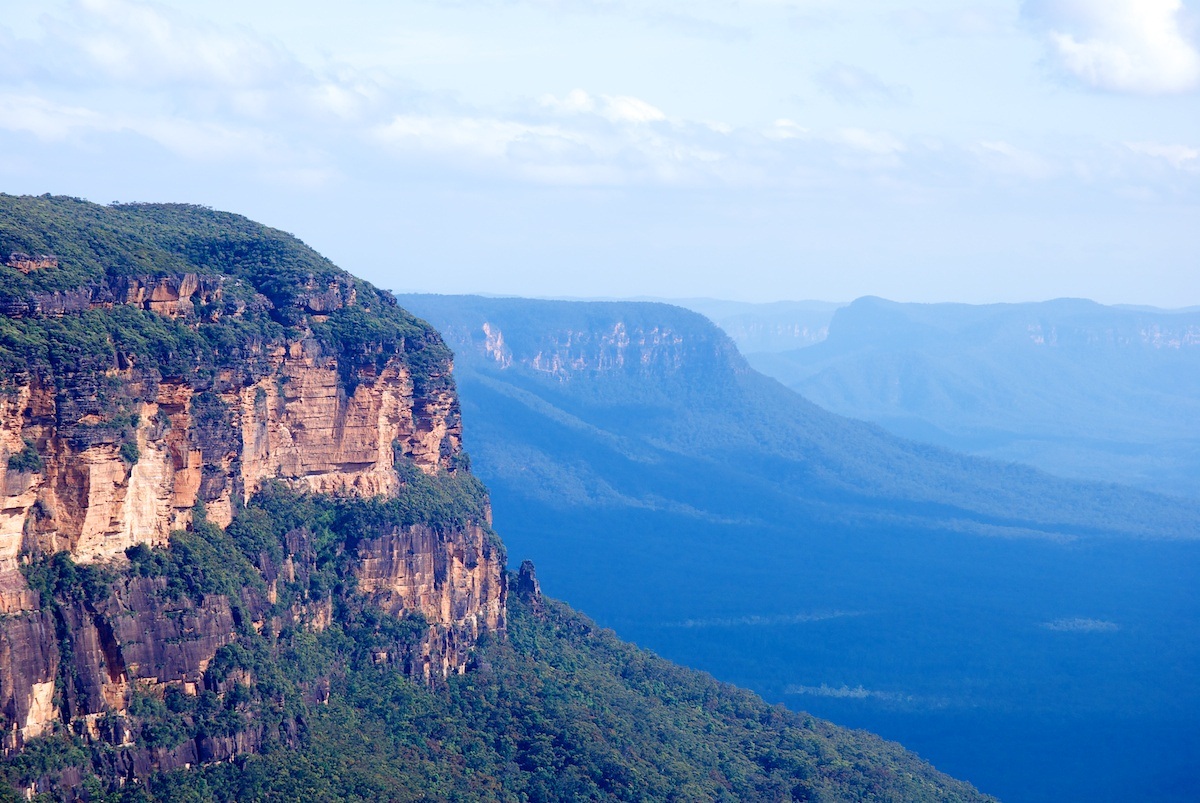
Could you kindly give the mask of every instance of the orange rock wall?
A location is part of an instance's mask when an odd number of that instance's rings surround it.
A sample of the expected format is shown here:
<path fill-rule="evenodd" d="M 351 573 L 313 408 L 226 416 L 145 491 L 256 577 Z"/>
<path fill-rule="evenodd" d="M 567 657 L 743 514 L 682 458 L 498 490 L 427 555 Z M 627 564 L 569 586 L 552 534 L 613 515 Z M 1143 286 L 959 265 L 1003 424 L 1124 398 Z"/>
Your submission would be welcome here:
<path fill-rule="evenodd" d="M 184 383 L 164 381 L 140 403 L 133 438 L 139 458 L 131 464 L 121 457 L 119 442 L 101 442 L 79 449 L 57 434 L 56 421 L 54 394 L 28 385 L 0 399 L 0 573 L 23 551 L 69 551 L 78 563 L 115 559 L 133 544 L 166 545 L 171 531 L 188 525 L 195 502 L 205 501 L 210 520 L 227 526 L 238 501 L 245 502 L 268 480 L 283 480 L 317 492 L 349 492 L 367 497 L 396 493 L 400 483 L 393 465 L 393 442 L 425 472 L 437 472 L 461 446 L 461 432 L 452 394 L 414 400 L 412 380 L 397 359 L 390 362 L 377 375 L 363 377 L 349 396 L 339 380 L 336 359 L 323 357 L 311 341 L 294 343 L 272 356 L 275 371 L 250 385 L 237 385 L 232 374 L 223 378 L 232 385 L 219 393 L 229 450 L 213 454 L 210 433 L 198 429 L 192 402 L 196 389 Z M 9 471 L 6 458 L 21 451 L 27 439 L 36 445 L 45 465 L 39 473 Z"/>

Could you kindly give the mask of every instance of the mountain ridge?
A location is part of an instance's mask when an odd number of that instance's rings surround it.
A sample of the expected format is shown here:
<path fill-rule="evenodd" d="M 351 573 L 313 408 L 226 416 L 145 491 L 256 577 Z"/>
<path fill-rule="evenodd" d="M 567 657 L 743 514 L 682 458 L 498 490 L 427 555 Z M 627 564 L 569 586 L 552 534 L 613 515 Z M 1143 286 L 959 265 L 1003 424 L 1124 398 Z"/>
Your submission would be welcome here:
<path fill-rule="evenodd" d="M 831 410 L 876 422 L 895 434 L 984 456 L 1023 462 L 1066 476 L 1120 482 L 1176 495 L 1200 495 L 1195 482 L 1200 388 L 1194 380 L 1200 366 L 1200 317 L 1192 310 L 1117 309 L 1082 300 L 984 306 L 899 304 L 878 299 L 862 299 L 836 312 L 827 341 L 803 349 L 750 355 L 751 364 Z"/>
<path fill-rule="evenodd" d="M 1043 529 L 1067 536 L 1086 531 L 1150 535 L 1193 538 L 1200 535 L 1200 508 L 1195 504 L 1104 483 L 1072 483 L 1011 463 L 986 461 L 892 437 L 879 428 L 828 413 L 753 370 L 728 337 L 697 312 L 640 302 L 558 302 L 452 296 L 401 296 L 403 300 L 441 326 L 449 342 L 458 349 L 460 367 L 479 371 L 481 376 L 504 376 L 515 389 L 540 381 L 547 399 L 565 400 L 547 380 L 569 382 L 573 370 L 585 373 L 606 372 L 611 381 L 637 384 L 636 377 L 657 371 L 653 388 L 638 385 L 638 421 L 629 425 L 640 432 L 649 428 L 645 421 L 673 403 L 673 394 L 683 394 L 688 416 L 698 419 L 744 397 L 778 411 L 763 428 L 750 419 L 731 432 L 698 424 L 692 428 L 718 440 L 701 444 L 677 421 L 660 422 L 676 429 L 677 443 L 691 442 L 697 453 L 736 455 L 735 443 L 753 442 L 758 450 L 754 459 L 769 461 L 796 450 L 813 458 L 787 468 L 844 493 L 891 507 L 957 499 L 944 512 L 976 513 L 984 524 L 1039 530 L 1038 519 L 1028 517 L 1041 499 L 1070 498 L 1091 506 L 1091 513 L 1047 507 Z M 579 409 L 603 416 L 604 398 L 564 401 L 563 410 Z M 937 490 L 932 492 L 904 477 L 914 471 L 913 464 L 925 466 Z M 588 330 L 593 322 L 603 319 L 602 330 L 622 330 L 624 341 Z M 690 357 L 703 357 L 687 367 L 692 388 L 678 385 L 682 365 Z M 1157 529 L 1144 527 L 1145 506 L 1158 507 Z M 541 333 L 532 333 L 522 318 L 540 323 Z M 988 476 L 966 481 L 960 478 L 971 470 Z M 490 315 L 487 335 L 481 327 L 483 311 Z M 1139 508 L 1139 512 L 1123 513 L 1113 505 Z M 498 359 L 497 338 L 507 346 Z M 617 361 L 616 353 L 623 349 L 630 355 Z M 1003 492 L 1004 482 L 1015 483 L 1013 490 Z M 893 477 L 891 493 L 882 480 Z M 1007 497 L 996 500 L 997 485 Z M 1025 518 L 1005 510 L 1024 510 Z M 789 493 L 811 494 L 802 487 Z M 565 324 L 575 315 L 575 329 Z M 678 334 L 685 327 L 691 339 Z M 834 444 L 840 437 L 849 447 Z"/>

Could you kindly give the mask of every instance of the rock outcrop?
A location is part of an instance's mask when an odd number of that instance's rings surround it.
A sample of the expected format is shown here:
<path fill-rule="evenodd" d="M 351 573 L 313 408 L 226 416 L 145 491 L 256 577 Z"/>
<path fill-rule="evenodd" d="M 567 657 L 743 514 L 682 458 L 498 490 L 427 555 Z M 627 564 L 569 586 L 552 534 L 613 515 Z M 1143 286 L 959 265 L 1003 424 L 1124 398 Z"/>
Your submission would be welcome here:
<path fill-rule="evenodd" d="M 58 260 L 56 256 L 43 254 L 32 255 L 20 252 L 13 252 L 8 257 L 5 264 L 25 274 L 34 271 L 58 267 Z"/>
<path fill-rule="evenodd" d="M 0 233 L 0 253 L 13 253 L 0 268 L 0 311 L 6 340 L 0 346 L 6 370 L 0 378 L 0 719 L 3 750 L 17 751 L 29 740 L 63 727 L 89 739 L 128 746 L 125 719 L 138 695 L 225 693 L 229 681 L 206 673 L 218 652 L 248 632 L 278 633 L 281 628 L 323 630 L 334 617 L 330 591 L 311 599 L 306 583 L 318 560 L 303 526 L 290 536 L 282 561 L 259 555 L 260 578 L 239 593 L 182 594 L 162 577 L 130 574 L 127 551 L 134 547 L 165 548 L 203 509 L 207 523 L 225 528 L 262 488 L 278 483 L 300 492 L 370 499 L 400 499 L 408 490 L 397 465 L 431 478 L 464 472 L 459 409 L 447 351 L 431 328 L 395 308 L 395 300 L 329 265 L 297 242 L 262 229 L 267 246 L 257 240 L 181 245 L 169 236 L 158 257 L 165 263 L 221 258 L 221 269 L 138 272 L 89 268 L 87 246 L 69 242 L 58 257 L 30 257 Z M 360 594 L 392 615 L 416 617 L 423 630 L 416 650 L 381 657 L 430 682 L 464 670 L 479 635 L 505 629 L 504 557 L 483 511 L 478 520 L 393 527 L 347 548 Z M 260 729 L 252 722 L 233 738 L 182 742 L 166 750 L 131 752 L 120 770 L 139 774 L 252 750 L 261 738 L 286 738 L 287 722 Z M 66 565 L 92 571 L 89 591 L 30 586 L 25 574 L 61 552 Z M 304 589 L 291 609 L 276 611 L 280 583 Z M 212 215 L 183 207 L 168 214 Z M 297 261 L 313 265 L 309 272 L 294 270 Z M 63 277 L 84 276 L 74 287 Z"/>
<path fill-rule="evenodd" d="M 483 527 L 471 525 L 448 536 L 426 526 L 417 526 L 384 534 L 378 538 L 364 540 L 358 544 L 356 575 L 359 590 L 372 596 L 384 609 L 397 614 L 408 611 L 418 611 L 430 621 L 450 624 L 440 636 L 426 643 L 422 652 L 420 672 L 426 679 L 464 671 L 463 657 L 481 633 L 501 630 L 504 626 L 504 564 Z"/>
<path fill-rule="evenodd" d="M 80 563 L 116 558 L 134 544 L 166 545 L 170 532 L 187 526 L 195 503 L 204 501 L 211 519 L 226 526 L 236 507 L 249 499 L 267 480 L 282 480 L 319 493 L 346 492 L 368 497 L 395 494 L 401 484 L 394 468 L 393 444 L 399 444 L 402 454 L 428 473 L 445 470 L 461 449 L 461 429 L 455 396 L 445 391 L 426 397 L 415 396 L 410 372 L 395 359 L 376 374 L 358 376 L 358 385 L 349 394 L 340 377 L 337 358 L 323 354 L 313 339 L 277 346 L 265 357 L 270 369 L 261 379 L 231 370 L 221 372 L 207 388 L 191 382 L 152 379 L 132 369 L 113 374 L 132 398 L 125 433 L 93 413 L 65 422 L 59 396 L 36 380 L 0 398 L 0 448 L 7 459 L 33 444 L 42 465 L 36 472 L 17 470 L 0 461 L 0 558 L 11 569 L 20 550 L 51 553 L 65 549 Z M 63 436 L 64 425 L 88 431 L 85 439 Z"/>

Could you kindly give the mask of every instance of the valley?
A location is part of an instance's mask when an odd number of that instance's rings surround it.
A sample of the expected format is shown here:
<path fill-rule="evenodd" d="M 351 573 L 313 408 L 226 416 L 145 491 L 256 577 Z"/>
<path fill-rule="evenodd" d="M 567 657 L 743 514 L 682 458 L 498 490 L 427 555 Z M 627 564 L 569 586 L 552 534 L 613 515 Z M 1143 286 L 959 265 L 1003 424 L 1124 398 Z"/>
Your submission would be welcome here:
<path fill-rule="evenodd" d="M 758 691 L 774 701 L 885 733 L 1008 801 L 1049 801 L 1077 796 L 1116 801 L 1139 795 L 1183 802 L 1197 791 L 1189 768 L 1199 746 L 1188 725 L 1200 707 L 1191 676 L 1200 663 L 1199 609 L 1190 588 L 1200 566 L 1196 504 L 1166 496 L 1058 478 L 1018 466 L 970 458 L 896 439 L 874 427 L 829 414 L 749 369 L 721 333 L 699 316 L 665 305 L 402 295 L 400 302 L 441 329 L 454 351 L 473 466 L 492 488 L 496 519 L 514 555 L 533 558 L 546 572 L 546 587 L 643 646 Z"/>

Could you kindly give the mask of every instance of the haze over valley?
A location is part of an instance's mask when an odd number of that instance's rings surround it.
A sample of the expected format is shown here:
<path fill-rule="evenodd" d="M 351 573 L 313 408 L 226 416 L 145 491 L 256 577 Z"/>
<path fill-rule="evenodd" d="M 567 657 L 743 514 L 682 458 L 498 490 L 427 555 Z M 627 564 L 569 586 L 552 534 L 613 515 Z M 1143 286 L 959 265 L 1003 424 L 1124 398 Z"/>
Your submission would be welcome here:
<path fill-rule="evenodd" d="M 1038 803 L 1200 800 L 1200 144 L 1200 0 L 875 0 L 353 0 L 5 0 L 0 26 L 0 800 L 76 803 L 311 801 Z"/>
<path fill-rule="evenodd" d="M 438 326 L 454 349 L 473 466 L 492 488 L 496 519 L 514 551 L 534 557 L 552 589 L 643 646 L 761 692 L 769 699 L 883 733 L 1006 800 L 1129 799 L 1186 800 L 1197 792 L 1190 766 L 1198 746 L 1190 727 L 1199 703 L 1191 677 L 1200 660 L 1193 581 L 1200 566 L 1200 502 L 1109 484 L 1066 480 L 1017 464 L 970 457 L 891 436 L 877 427 L 831 414 L 750 368 L 729 339 L 707 319 L 678 307 L 644 302 L 577 302 L 406 295 L 400 303 Z"/>
<path fill-rule="evenodd" d="M 760 305 L 698 300 L 675 302 L 707 315 L 730 335 L 752 366 L 833 412 L 877 423 L 894 434 L 960 451 L 1033 465 L 1055 474 L 1134 485 L 1158 492 L 1200 497 L 1200 310 L 1099 305 L 1079 298 L 1005 305 L 901 304 L 867 296 L 851 303 L 781 302 Z"/>

